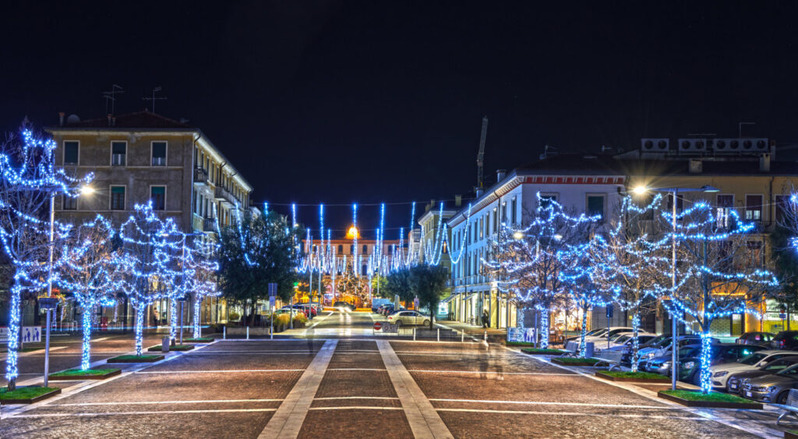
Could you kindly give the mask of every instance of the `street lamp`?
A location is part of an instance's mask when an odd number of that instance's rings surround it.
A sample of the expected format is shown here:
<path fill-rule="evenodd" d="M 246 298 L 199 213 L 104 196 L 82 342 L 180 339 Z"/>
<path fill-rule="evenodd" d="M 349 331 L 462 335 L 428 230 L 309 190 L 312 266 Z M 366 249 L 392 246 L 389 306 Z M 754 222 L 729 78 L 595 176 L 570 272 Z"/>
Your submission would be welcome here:
<path fill-rule="evenodd" d="M 50 227 L 48 243 L 48 292 L 46 300 L 40 300 L 41 307 L 45 309 L 46 317 L 44 377 L 43 379 L 44 387 L 48 387 L 49 363 L 49 355 L 51 316 L 51 311 L 54 312 L 56 304 L 52 296 L 52 277 L 54 250 L 54 234 L 55 212 L 55 198 L 56 194 L 54 190 L 50 197 Z M 84 185 L 79 190 L 79 195 L 89 195 L 93 193 L 94 189 L 88 185 Z"/>
<path fill-rule="evenodd" d="M 675 187 L 667 188 L 648 188 L 642 185 L 633 188 L 632 192 L 639 195 L 649 192 L 667 192 L 671 194 L 672 198 L 672 228 L 673 232 L 672 239 L 672 295 L 675 294 L 676 286 L 676 241 L 677 219 L 677 193 L 694 192 L 715 193 L 720 191 L 717 188 L 707 185 L 697 188 L 679 188 Z M 678 331 L 676 315 L 672 309 L 672 343 L 671 347 L 672 351 L 671 367 L 672 383 L 672 390 L 676 390 L 678 377 Z M 672 298 L 671 302 L 674 302 Z"/>

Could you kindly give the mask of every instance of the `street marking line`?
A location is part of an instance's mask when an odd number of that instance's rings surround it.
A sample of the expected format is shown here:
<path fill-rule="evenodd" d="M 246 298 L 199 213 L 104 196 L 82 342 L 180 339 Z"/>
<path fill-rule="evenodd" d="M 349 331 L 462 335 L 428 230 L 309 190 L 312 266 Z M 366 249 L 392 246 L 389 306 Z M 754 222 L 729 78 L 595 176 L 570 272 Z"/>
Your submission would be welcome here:
<path fill-rule="evenodd" d="M 221 413 L 250 412 L 273 412 L 278 409 L 273 408 L 259 408 L 255 409 L 219 409 L 197 410 L 142 411 L 112 412 L 86 413 L 53 413 L 31 414 L 24 414 L 13 416 L 16 418 L 35 418 L 58 417 L 70 417 L 74 416 L 79 417 L 113 416 L 126 415 L 124 416 L 146 415 L 190 414 Z"/>
<path fill-rule="evenodd" d="M 97 402 L 75 403 L 49 404 L 48 407 L 84 406 L 101 406 L 124 405 L 149 405 L 172 404 L 190 404 L 213 403 L 236 403 L 259 402 L 276 402 L 283 401 L 283 399 L 234 399 L 232 400 L 183 400 L 161 401 L 144 401 L 122 402 L 118 401 L 108 402 Z"/>
<path fill-rule="evenodd" d="M 695 414 L 705 419 L 717 422 L 723 425 L 751 434 L 757 435 L 764 438 L 768 438 L 781 435 L 781 431 L 762 426 L 754 422 L 753 424 L 737 418 L 725 419 L 725 414 L 721 411 L 714 412 L 703 409 L 697 409 L 684 406 L 657 396 L 655 392 L 619 382 L 615 382 L 602 379 L 571 367 L 555 364 L 543 358 L 536 356 L 528 356 L 508 347 L 504 346 L 504 349 L 517 355 L 547 364 L 561 369 L 568 370 L 601 383 L 623 389 L 632 393 L 663 404 L 674 407 L 685 412 Z M 740 421 L 745 422 L 745 425 L 738 425 Z"/>
<path fill-rule="evenodd" d="M 307 331 L 314 328 L 315 326 L 329 318 L 334 312 L 329 310 L 327 315 L 322 317 L 315 317 L 314 320 L 318 320 L 309 327 L 305 329 L 305 330 L 303 335 L 307 335 Z"/>
<path fill-rule="evenodd" d="M 575 403 L 577 402 L 556 402 L 534 401 L 513 401 L 491 400 L 456 399 L 430 398 L 429 401 L 444 402 L 477 403 L 484 404 L 508 404 L 531 405 L 544 405 L 567 406 L 592 407 L 597 408 L 615 408 L 671 410 L 682 410 L 678 407 L 662 406 L 632 405 L 616 404 Z"/>
<path fill-rule="evenodd" d="M 375 368 L 328 368 L 327 371 L 386 371 L 386 369 L 382 368 L 383 369 Z"/>
<path fill-rule="evenodd" d="M 213 351 L 197 353 L 189 353 L 188 356 L 212 356 L 217 355 L 221 356 L 232 355 L 257 355 L 276 354 L 299 355 L 304 355 L 308 356 L 317 354 L 315 350 L 311 353 L 306 350 L 300 350 L 287 350 L 265 351 Z"/>
<path fill-rule="evenodd" d="M 453 438 L 453 436 L 413 378 L 404 366 L 388 341 L 384 340 L 378 340 L 377 345 L 390 378 L 415 438 L 425 439 L 430 438 Z"/>
<path fill-rule="evenodd" d="M 398 397 L 385 397 L 363 396 L 347 396 L 343 397 L 317 397 L 313 399 L 317 401 L 328 400 L 355 400 L 359 399 L 382 400 L 398 400 Z"/>
<path fill-rule="evenodd" d="M 337 344 L 337 340 L 328 340 L 296 383 L 258 437 L 260 439 L 296 438 L 299 434 L 311 404 L 324 376 L 328 365 L 331 360 Z"/>
<path fill-rule="evenodd" d="M 475 409 L 447 408 L 437 408 L 436 411 L 453 412 L 488 413 L 539 415 L 550 416 L 585 416 L 618 418 L 616 417 L 633 418 L 656 419 L 673 419 L 697 421 L 710 421 L 710 419 L 699 417 L 654 415 L 644 414 L 626 414 L 612 413 L 602 414 L 586 412 L 561 412 L 539 411 L 503 410 Z"/>
<path fill-rule="evenodd" d="M 233 369 L 231 370 L 191 370 L 179 371 L 181 370 L 173 371 L 141 371 L 131 372 L 134 374 L 168 374 L 170 375 L 177 374 L 212 373 L 255 373 L 286 372 L 292 372 L 303 371 L 306 369 L 257 369 L 241 370 Z"/>
<path fill-rule="evenodd" d="M 403 407 L 386 407 L 364 406 L 347 406 L 343 407 L 312 407 L 308 410 L 403 410 Z"/>
<path fill-rule="evenodd" d="M 579 377 L 581 376 L 571 373 L 556 373 L 534 372 L 507 372 L 485 371 L 452 370 L 418 370 L 412 369 L 407 372 L 416 373 L 435 373 L 458 374 L 478 374 L 493 373 L 501 375 L 530 375 L 537 376 L 541 375 L 546 376 L 558 376 Z"/>

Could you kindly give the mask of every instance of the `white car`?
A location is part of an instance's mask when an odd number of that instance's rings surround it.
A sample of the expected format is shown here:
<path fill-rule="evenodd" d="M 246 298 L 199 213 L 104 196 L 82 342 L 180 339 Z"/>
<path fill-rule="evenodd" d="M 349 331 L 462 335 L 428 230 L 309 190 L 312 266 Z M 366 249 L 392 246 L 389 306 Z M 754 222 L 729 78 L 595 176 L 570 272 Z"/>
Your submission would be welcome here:
<path fill-rule="evenodd" d="M 389 315 L 387 319 L 389 323 L 396 324 L 400 326 L 405 325 L 430 325 L 430 317 L 412 310 L 402 310 Z"/>
<path fill-rule="evenodd" d="M 731 375 L 737 373 L 755 370 L 779 358 L 798 355 L 798 351 L 778 350 L 762 350 L 754 353 L 735 362 L 721 364 L 709 367 L 713 389 L 717 389 L 727 391 L 728 380 Z"/>
<path fill-rule="evenodd" d="M 602 342 L 606 345 L 608 337 L 612 337 L 618 334 L 628 332 L 633 332 L 634 329 L 630 327 L 610 327 L 609 330 L 599 334 L 600 335 L 587 336 L 585 340 L 587 342 L 593 342 L 597 344 L 597 345 Z"/>
<path fill-rule="evenodd" d="M 618 334 L 615 336 L 610 338 L 610 348 L 617 348 L 625 346 L 628 342 L 634 338 L 634 332 L 624 332 Z M 656 337 L 656 335 L 645 331 L 639 331 L 637 336 L 641 339 L 640 344 L 642 344 L 646 341 L 651 338 Z"/>

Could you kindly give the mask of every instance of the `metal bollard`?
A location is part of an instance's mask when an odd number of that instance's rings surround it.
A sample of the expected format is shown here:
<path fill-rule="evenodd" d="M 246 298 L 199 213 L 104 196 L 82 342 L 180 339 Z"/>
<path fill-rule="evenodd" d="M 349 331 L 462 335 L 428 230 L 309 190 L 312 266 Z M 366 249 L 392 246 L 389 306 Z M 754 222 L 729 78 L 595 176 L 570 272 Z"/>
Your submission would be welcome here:
<path fill-rule="evenodd" d="M 416 328 L 413 328 L 413 341 L 416 341 Z"/>
<path fill-rule="evenodd" d="M 461 343 L 464 342 L 464 331 L 461 331 Z"/>
<path fill-rule="evenodd" d="M 167 353 L 169 352 L 170 344 L 170 337 L 168 336 L 162 338 L 162 353 Z"/>
<path fill-rule="evenodd" d="M 487 331 L 485 331 L 487 330 L 483 331 L 483 341 L 487 342 Z"/>
<path fill-rule="evenodd" d="M 440 328 L 437 328 L 437 341 L 440 342 Z"/>
<path fill-rule="evenodd" d="M 249 331 L 250 333 L 249 329 L 250 329 L 248 325 L 246 328 L 246 338 L 248 341 L 250 337 L 249 336 Z"/>
<path fill-rule="evenodd" d="M 226 326 L 223 326 L 223 339 L 226 339 Z"/>

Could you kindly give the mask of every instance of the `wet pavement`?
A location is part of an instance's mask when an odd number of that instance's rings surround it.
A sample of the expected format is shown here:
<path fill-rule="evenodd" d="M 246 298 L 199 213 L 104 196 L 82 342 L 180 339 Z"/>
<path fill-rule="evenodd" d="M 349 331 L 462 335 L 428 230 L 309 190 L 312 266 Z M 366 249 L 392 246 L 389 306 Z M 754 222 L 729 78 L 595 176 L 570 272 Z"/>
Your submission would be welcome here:
<path fill-rule="evenodd" d="M 555 366 L 544 357 L 533 357 L 496 345 L 487 346 L 477 342 L 416 342 L 376 336 L 370 330 L 376 315 L 336 312 L 314 320 L 315 327 L 305 329 L 312 339 L 224 340 L 199 345 L 192 351 L 168 354 L 160 363 L 123 365 L 124 374 L 101 382 L 75 381 L 53 383 L 64 388 L 63 394 L 29 406 L 3 405 L 0 437 L 53 438 L 157 437 L 182 438 L 334 437 L 339 438 L 377 437 L 382 438 L 439 437 L 474 438 L 514 437 L 611 438 L 618 437 L 677 438 L 712 437 L 737 438 L 771 437 L 780 432 L 774 429 L 777 411 L 691 410 L 658 398 L 653 391 L 632 385 L 605 382 L 578 369 Z M 94 361 L 133 350 L 131 336 L 108 336 L 96 342 Z M 50 357 L 53 371 L 77 366 L 80 344 L 64 339 Z M 22 381 L 34 382 L 43 362 L 42 353 L 24 353 L 21 363 Z M 152 335 L 144 346 L 156 344 L 160 336 Z"/>

